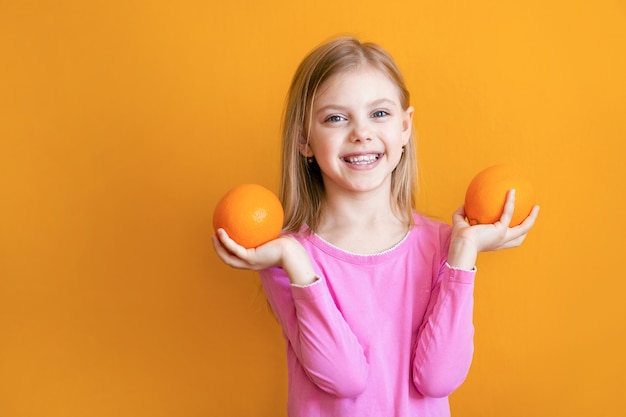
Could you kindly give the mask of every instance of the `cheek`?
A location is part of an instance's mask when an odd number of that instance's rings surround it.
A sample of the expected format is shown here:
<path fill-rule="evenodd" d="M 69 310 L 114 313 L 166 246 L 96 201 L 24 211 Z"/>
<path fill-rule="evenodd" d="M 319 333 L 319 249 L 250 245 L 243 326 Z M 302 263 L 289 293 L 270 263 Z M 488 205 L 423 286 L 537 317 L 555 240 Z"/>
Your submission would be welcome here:
<path fill-rule="evenodd" d="M 327 155 L 338 151 L 339 146 L 337 145 L 341 142 L 339 137 L 328 134 L 324 135 L 316 135 L 311 137 L 309 144 L 309 146 L 315 155 Z"/>
<path fill-rule="evenodd" d="M 325 166 L 336 163 L 338 160 L 338 152 L 335 148 L 329 147 L 319 147 L 316 153 L 316 157 L 321 164 Z"/>
<path fill-rule="evenodd" d="M 408 142 L 410 136 L 405 136 L 404 134 L 400 134 L 396 133 L 397 139 L 387 144 L 387 151 L 389 158 L 393 163 L 395 165 L 397 165 L 403 156 L 404 152 L 404 147 Z"/>
<path fill-rule="evenodd" d="M 403 154 L 401 150 L 394 150 L 393 152 L 389 157 L 391 162 L 394 167 L 394 169 L 397 168 L 397 167 L 401 160 L 403 156 Z"/>

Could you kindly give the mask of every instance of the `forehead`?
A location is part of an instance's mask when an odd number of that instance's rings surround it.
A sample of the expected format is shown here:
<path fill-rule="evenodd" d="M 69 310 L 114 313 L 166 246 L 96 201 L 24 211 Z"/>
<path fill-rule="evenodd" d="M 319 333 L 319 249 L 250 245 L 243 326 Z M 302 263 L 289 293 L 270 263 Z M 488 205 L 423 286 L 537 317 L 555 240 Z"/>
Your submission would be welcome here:
<path fill-rule="evenodd" d="M 331 76 L 321 84 L 316 94 L 316 102 L 318 105 L 331 101 L 342 101 L 375 100 L 383 98 L 399 102 L 400 100 L 400 90 L 390 76 L 380 69 L 370 66 L 359 66 L 359 67 L 339 72 Z"/>

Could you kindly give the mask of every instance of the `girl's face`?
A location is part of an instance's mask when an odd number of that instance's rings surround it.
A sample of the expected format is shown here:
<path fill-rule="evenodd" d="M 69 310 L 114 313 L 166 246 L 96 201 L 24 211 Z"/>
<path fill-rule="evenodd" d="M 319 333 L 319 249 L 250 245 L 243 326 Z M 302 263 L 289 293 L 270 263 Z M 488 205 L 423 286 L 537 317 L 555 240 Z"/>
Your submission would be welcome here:
<path fill-rule="evenodd" d="M 382 72 L 369 66 L 364 66 L 356 69 L 336 74 L 322 84 L 315 97 L 313 102 L 308 142 L 300 150 L 307 157 L 314 156 L 321 170 L 325 188 L 328 194 L 339 191 L 351 193 L 378 190 L 382 187 L 390 190 L 392 172 L 398 164 L 402 155 L 402 148 L 409 140 L 411 136 L 413 108 L 402 109 L 398 87 Z"/>

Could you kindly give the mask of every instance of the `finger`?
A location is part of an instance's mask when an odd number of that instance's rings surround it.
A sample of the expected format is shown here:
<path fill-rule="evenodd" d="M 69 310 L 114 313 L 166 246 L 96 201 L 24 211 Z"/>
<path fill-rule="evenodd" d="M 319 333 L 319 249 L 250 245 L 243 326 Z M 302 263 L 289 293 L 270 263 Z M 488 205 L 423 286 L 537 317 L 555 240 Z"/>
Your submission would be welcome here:
<path fill-rule="evenodd" d="M 531 212 L 525 221 L 527 221 L 533 225 L 538 217 L 540 209 L 540 206 L 536 205 L 532 208 Z"/>
<path fill-rule="evenodd" d="M 248 268 L 248 263 L 245 257 L 247 250 L 233 241 L 223 229 L 218 229 L 215 236 L 212 237 L 213 243 L 217 254 L 223 262 L 232 267 L 239 268 Z"/>
<path fill-rule="evenodd" d="M 464 210 L 464 206 L 460 206 L 453 214 L 452 218 L 454 223 L 455 222 L 460 221 L 465 222 L 466 215 Z"/>
<path fill-rule="evenodd" d="M 508 229 L 507 238 L 504 247 L 508 248 L 513 247 L 520 246 L 533 226 L 538 216 L 540 208 L 539 206 L 534 206 L 529 215 L 520 225 L 513 227 Z"/>
<path fill-rule="evenodd" d="M 211 238 L 215 250 L 218 256 L 225 262 L 232 257 L 233 257 L 233 255 L 224 245 L 220 239 L 219 236 L 215 235 Z"/>
<path fill-rule="evenodd" d="M 216 252 L 221 245 L 221 244 L 219 240 L 216 235 L 212 235 L 214 236 L 211 236 L 211 241 Z"/>
<path fill-rule="evenodd" d="M 521 246 L 527 235 L 528 234 L 523 234 L 521 235 L 516 237 L 509 240 L 503 244 L 502 249 L 511 248 Z"/>
<path fill-rule="evenodd" d="M 247 250 L 232 239 L 224 229 L 220 228 L 216 232 L 223 246 L 231 253 L 239 257 L 245 256 Z"/>
<path fill-rule="evenodd" d="M 507 227 L 509 227 L 514 212 L 515 204 L 515 189 L 512 189 L 507 192 L 506 199 L 504 207 L 503 212 L 499 221 L 502 224 Z"/>
<path fill-rule="evenodd" d="M 230 266 L 232 266 L 235 257 L 225 248 L 217 236 L 212 236 L 212 242 L 216 253 L 219 258 L 225 263 Z"/>
<path fill-rule="evenodd" d="M 521 224 L 511 229 L 518 229 L 519 233 L 524 234 L 528 233 L 535 223 L 538 217 L 539 212 L 541 208 L 537 205 L 532 208 L 532 209 L 528 216 L 524 220 Z"/>
<path fill-rule="evenodd" d="M 225 248 L 220 240 L 217 235 L 212 235 L 211 239 L 214 249 L 219 256 L 223 253 L 227 253 L 228 252 L 226 248 Z"/>
<path fill-rule="evenodd" d="M 249 269 L 250 267 L 248 263 L 244 260 L 233 254 L 229 252 L 222 247 L 220 250 L 216 250 L 218 257 L 227 265 L 233 268 L 242 269 Z"/>

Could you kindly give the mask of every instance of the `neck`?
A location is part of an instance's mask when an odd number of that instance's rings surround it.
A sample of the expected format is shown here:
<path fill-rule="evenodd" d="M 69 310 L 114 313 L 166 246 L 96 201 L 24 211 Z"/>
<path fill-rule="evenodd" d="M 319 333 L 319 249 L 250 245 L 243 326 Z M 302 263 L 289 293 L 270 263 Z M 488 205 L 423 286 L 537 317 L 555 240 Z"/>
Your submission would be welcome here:
<path fill-rule="evenodd" d="M 390 248 L 403 239 L 407 232 L 408 223 L 400 218 L 392 206 L 389 192 L 382 193 L 362 193 L 335 195 L 328 195 L 323 208 L 320 224 L 316 232 L 320 236 L 325 240 L 342 249 L 357 253 L 376 253 Z"/>

